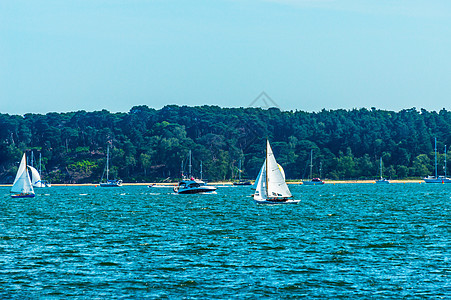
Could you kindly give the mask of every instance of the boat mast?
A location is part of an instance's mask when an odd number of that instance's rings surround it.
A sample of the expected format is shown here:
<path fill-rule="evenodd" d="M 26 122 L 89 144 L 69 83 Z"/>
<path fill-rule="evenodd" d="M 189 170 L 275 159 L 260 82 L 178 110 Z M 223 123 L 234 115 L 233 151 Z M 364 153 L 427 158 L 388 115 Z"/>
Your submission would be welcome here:
<path fill-rule="evenodd" d="M 266 155 L 266 170 L 265 174 L 266 180 L 266 199 L 268 199 L 268 194 L 269 196 L 268 191 L 268 159 L 269 161 L 268 150 L 269 142 L 267 139 Z"/>
<path fill-rule="evenodd" d="M 434 148 L 435 156 L 435 178 L 438 178 L 437 169 L 437 155 L 436 140 L 436 136 L 435 138 L 435 144 Z"/>
<path fill-rule="evenodd" d="M 239 161 L 239 180 L 241 183 L 241 158 Z"/>
<path fill-rule="evenodd" d="M 189 152 L 189 175 L 191 178 L 191 171 L 192 167 L 191 160 L 191 149 Z"/>
<path fill-rule="evenodd" d="M 202 173 L 203 173 L 202 168 L 202 160 L 200 163 L 200 179 L 201 181 L 203 176 Z"/>
<path fill-rule="evenodd" d="M 380 175 L 381 181 L 383 179 L 382 172 L 382 156 L 380 159 Z"/>
<path fill-rule="evenodd" d="M 447 162 L 446 157 L 447 147 L 445 144 L 445 149 L 444 151 L 445 155 L 444 170 L 444 174 L 446 180 L 447 171 L 446 169 L 447 167 Z"/>
<path fill-rule="evenodd" d="M 310 178 L 308 179 L 312 179 L 313 177 L 312 173 L 313 163 L 313 149 L 311 149 L 311 155 L 310 170 Z"/>
<path fill-rule="evenodd" d="M 108 183 L 109 169 L 109 147 L 107 144 L 107 156 L 106 171 L 106 177 Z"/>
<path fill-rule="evenodd" d="M 181 166 L 181 179 L 183 180 L 185 176 L 184 173 L 184 162 L 182 159 Z"/>

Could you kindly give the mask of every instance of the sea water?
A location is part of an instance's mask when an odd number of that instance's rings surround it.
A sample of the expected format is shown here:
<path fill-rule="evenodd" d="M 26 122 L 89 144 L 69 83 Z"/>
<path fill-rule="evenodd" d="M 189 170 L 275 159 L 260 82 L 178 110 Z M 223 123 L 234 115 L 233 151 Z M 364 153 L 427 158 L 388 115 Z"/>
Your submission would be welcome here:
<path fill-rule="evenodd" d="M 10 199 L 8 187 L 0 188 L 0 298 L 81 298 L 85 299 L 114 298 L 274 298 L 375 298 L 379 299 L 408 298 L 451 298 L 451 250 L 450 221 L 451 185 L 417 184 L 344 184 L 317 186 L 289 185 L 295 198 L 303 200 L 297 205 L 256 205 L 250 196 L 253 191 L 248 187 L 219 187 L 215 195 L 175 195 L 171 189 L 142 186 L 124 186 L 119 188 L 81 187 L 56 187 L 36 189 L 37 197 L 33 199 Z"/>

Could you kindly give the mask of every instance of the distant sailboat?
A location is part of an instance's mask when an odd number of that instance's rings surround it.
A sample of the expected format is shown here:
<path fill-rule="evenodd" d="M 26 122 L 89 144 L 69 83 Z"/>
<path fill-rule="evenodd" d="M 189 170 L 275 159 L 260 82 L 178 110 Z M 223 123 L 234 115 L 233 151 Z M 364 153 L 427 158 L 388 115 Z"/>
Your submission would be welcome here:
<path fill-rule="evenodd" d="M 100 184 L 101 187 L 118 187 L 122 185 L 122 180 L 109 180 L 109 146 L 107 146 L 107 160 L 105 169 L 106 171 L 106 182 L 102 182 L 103 180 L 103 174 L 102 176 Z M 104 173 L 105 175 L 105 170 Z"/>
<path fill-rule="evenodd" d="M 31 198 L 35 197 L 35 195 L 31 181 L 28 173 L 26 159 L 26 154 L 24 153 L 12 187 L 11 189 L 11 193 L 15 193 L 10 197 L 17 198 Z"/>
<path fill-rule="evenodd" d="M 31 181 L 34 188 L 40 188 L 47 187 L 51 187 L 51 184 L 48 182 L 44 180 L 42 180 L 40 174 L 42 174 L 41 171 L 41 155 L 40 153 L 39 162 L 39 172 L 33 165 L 33 151 L 32 153 L 32 158 L 31 163 L 32 165 L 27 167 L 31 170 Z"/>
<path fill-rule="evenodd" d="M 426 182 L 424 183 L 451 183 L 451 178 L 447 178 L 446 169 L 446 144 L 445 147 L 445 153 L 444 172 L 444 176 L 438 176 L 437 163 L 437 140 L 435 137 L 435 144 L 434 148 L 435 158 L 435 176 L 429 176 L 422 179 Z"/>
<path fill-rule="evenodd" d="M 312 173 L 313 165 L 313 149 L 311 149 L 310 160 L 310 171 L 309 180 L 306 180 L 302 181 L 302 184 L 305 185 L 322 185 L 326 183 L 319 178 L 312 178 L 313 176 L 313 171 Z"/>
<path fill-rule="evenodd" d="M 255 202 L 259 204 L 297 204 L 301 200 L 293 200 L 292 195 L 286 183 L 283 175 L 275 159 L 274 155 L 270 146 L 269 141 L 267 141 L 266 150 L 266 158 L 259 173 L 256 183 L 256 189 L 253 197 Z"/>
<path fill-rule="evenodd" d="M 390 182 L 390 181 L 384 178 L 383 177 L 383 171 L 382 156 L 380 159 L 380 179 L 378 180 L 376 180 L 376 184 L 389 184 Z"/>
<path fill-rule="evenodd" d="M 241 166 L 241 160 L 239 160 L 239 181 L 237 182 L 233 182 L 233 185 L 237 185 L 235 186 L 242 185 L 252 185 L 252 183 L 248 180 L 242 180 L 241 177 L 241 171 L 242 173 Z"/>

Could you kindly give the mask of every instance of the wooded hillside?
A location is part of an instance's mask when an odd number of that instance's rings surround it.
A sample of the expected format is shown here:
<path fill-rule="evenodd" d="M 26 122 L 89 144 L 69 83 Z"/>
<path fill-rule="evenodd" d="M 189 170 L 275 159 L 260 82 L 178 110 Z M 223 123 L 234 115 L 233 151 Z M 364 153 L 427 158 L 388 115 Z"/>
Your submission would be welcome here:
<path fill-rule="evenodd" d="M 216 106 L 184 107 L 170 105 L 158 110 L 143 106 L 135 106 L 127 113 L 111 113 L 105 110 L 92 112 L 80 111 L 67 113 L 27 114 L 23 116 L 0 114 L 0 183 L 12 183 L 23 151 L 33 151 L 35 158 L 42 154 L 43 178 L 54 183 L 75 183 L 98 182 L 102 175 L 106 160 L 106 147 L 110 144 L 111 164 L 110 177 L 120 178 L 127 182 L 150 182 L 166 180 L 175 180 L 180 177 L 183 159 L 187 173 L 186 158 L 190 149 L 193 155 L 193 173 L 198 176 L 202 160 L 204 178 L 211 180 L 226 180 L 238 177 L 238 163 L 241 158 L 243 165 L 242 177 L 254 179 L 264 159 L 265 139 L 269 138 L 278 163 L 284 167 L 287 179 L 308 178 L 310 149 L 313 149 L 314 176 L 319 176 L 320 166 L 323 179 L 370 179 L 378 176 L 379 158 L 383 157 L 385 177 L 394 179 L 432 175 L 434 168 L 434 137 L 437 138 L 439 173 L 443 175 L 444 145 L 451 145 L 451 112 L 444 109 L 439 112 L 419 111 L 413 108 L 397 112 L 372 109 L 336 110 L 324 110 L 314 113 L 298 111 L 281 111 L 275 108 L 221 108 Z"/>

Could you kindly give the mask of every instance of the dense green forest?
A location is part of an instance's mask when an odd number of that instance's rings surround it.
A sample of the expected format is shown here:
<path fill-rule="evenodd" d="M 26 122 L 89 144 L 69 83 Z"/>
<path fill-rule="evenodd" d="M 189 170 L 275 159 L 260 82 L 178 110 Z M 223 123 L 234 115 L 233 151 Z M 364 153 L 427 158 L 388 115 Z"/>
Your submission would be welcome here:
<path fill-rule="evenodd" d="M 385 177 L 393 179 L 416 178 L 434 174 L 434 137 L 437 141 L 439 173 L 443 174 L 445 145 L 451 145 L 451 112 L 444 109 L 439 112 L 419 111 L 414 108 L 397 112 L 372 109 L 328 110 L 312 113 L 300 111 L 281 111 L 276 108 L 222 108 L 215 106 L 192 107 L 171 105 L 158 110 L 143 106 L 134 107 L 127 113 L 111 113 L 106 111 L 36 114 L 16 115 L 0 114 L 0 183 L 12 183 L 21 157 L 24 151 L 42 156 L 43 178 L 54 183 L 94 183 L 99 181 L 105 168 L 107 144 L 110 148 L 111 168 L 110 177 L 120 178 L 127 182 L 147 182 L 174 181 L 180 178 L 182 167 L 187 171 L 187 154 L 192 149 L 194 175 L 199 176 L 201 161 L 203 168 L 203 177 L 212 180 L 230 180 L 238 177 L 238 163 L 242 161 L 242 177 L 254 179 L 265 157 L 265 139 L 269 138 L 277 160 L 283 166 L 288 179 L 308 178 L 310 149 L 313 149 L 314 175 L 329 179 L 369 179 L 377 177 L 379 168 L 379 158 L 383 157 Z"/>

